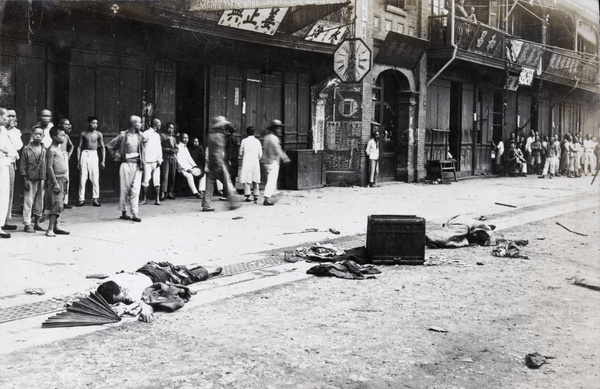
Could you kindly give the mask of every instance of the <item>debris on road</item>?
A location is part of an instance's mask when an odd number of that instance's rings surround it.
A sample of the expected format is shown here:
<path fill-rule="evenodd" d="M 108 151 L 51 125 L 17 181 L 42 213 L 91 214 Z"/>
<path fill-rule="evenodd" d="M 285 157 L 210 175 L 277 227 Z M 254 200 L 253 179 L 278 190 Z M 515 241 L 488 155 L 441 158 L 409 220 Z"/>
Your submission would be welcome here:
<path fill-rule="evenodd" d="M 521 254 L 521 249 L 517 246 L 524 246 L 528 244 L 528 240 L 515 240 L 499 239 L 496 244 L 492 251 L 492 255 L 498 257 L 517 258 L 528 259 L 530 258 L 526 255 Z"/>
<path fill-rule="evenodd" d="M 574 277 L 570 278 L 566 280 L 573 280 L 573 284 L 577 286 L 584 287 L 591 290 L 600 291 L 600 280 L 597 279 L 593 280 L 588 280 L 584 278 Z"/>
<path fill-rule="evenodd" d="M 544 356 L 536 352 L 537 353 L 531 353 L 526 355 L 525 360 L 526 366 L 532 369 L 536 369 L 547 363 L 548 363 L 548 359 L 555 359 L 555 357 L 549 356 Z"/>
<path fill-rule="evenodd" d="M 335 277 L 345 279 L 374 279 L 375 277 L 371 276 L 366 278 L 365 275 L 380 274 L 381 272 L 372 265 L 360 265 L 350 260 L 344 260 L 333 263 L 325 263 L 309 268 L 306 273 L 321 277 Z"/>
<path fill-rule="evenodd" d="M 100 273 L 96 273 L 98 274 L 92 274 L 86 275 L 85 279 L 104 279 L 109 277 L 109 275 Z"/>
<path fill-rule="evenodd" d="M 558 222 L 556 222 L 556 224 L 562 227 L 566 230 L 572 233 L 582 236 L 586 236 L 588 235 L 584 234 L 571 230 L 560 223 Z"/>
<path fill-rule="evenodd" d="M 430 331 L 442 333 L 447 333 L 448 331 L 448 330 L 442 327 L 436 326 L 432 326 L 427 329 Z"/>
<path fill-rule="evenodd" d="M 517 206 L 513 205 L 507 204 L 496 202 L 495 201 L 495 205 L 505 206 L 506 207 L 517 208 Z"/>
<path fill-rule="evenodd" d="M 24 293 L 34 295 L 43 295 L 45 294 L 45 290 L 42 288 L 28 288 L 24 290 Z"/>
<path fill-rule="evenodd" d="M 339 231 L 332 228 L 329 228 L 329 232 L 336 235 L 339 235 L 340 233 Z"/>
<path fill-rule="evenodd" d="M 300 247 L 300 248 L 294 250 L 294 255 L 305 258 L 309 260 L 324 261 L 322 260 L 328 261 L 332 260 L 337 256 L 345 255 L 345 251 L 340 249 L 336 247 L 331 244 L 324 244 L 316 243 L 309 248 Z"/>

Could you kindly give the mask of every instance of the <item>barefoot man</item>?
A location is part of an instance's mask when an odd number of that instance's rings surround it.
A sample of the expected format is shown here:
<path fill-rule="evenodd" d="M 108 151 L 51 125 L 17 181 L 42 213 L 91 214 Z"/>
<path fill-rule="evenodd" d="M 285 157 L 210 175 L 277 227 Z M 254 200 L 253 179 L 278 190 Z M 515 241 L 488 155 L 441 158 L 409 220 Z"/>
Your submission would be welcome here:
<path fill-rule="evenodd" d="M 77 205 L 79 207 L 85 205 L 85 189 L 88 178 L 92 183 L 93 194 L 92 195 L 92 204 L 97 207 L 101 206 L 99 202 L 99 177 L 98 150 L 99 148 L 101 157 L 100 162 L 100 168 L 104 169 L 105 165 L 105 148 L 102 134 L 98 129 L 98 118 L 91 116 L 88 119 L 88 130 L 81 132 L 79 145 L 77 150 L 78 162 L 78 167 L 80 174 L 79 201 Z"/>

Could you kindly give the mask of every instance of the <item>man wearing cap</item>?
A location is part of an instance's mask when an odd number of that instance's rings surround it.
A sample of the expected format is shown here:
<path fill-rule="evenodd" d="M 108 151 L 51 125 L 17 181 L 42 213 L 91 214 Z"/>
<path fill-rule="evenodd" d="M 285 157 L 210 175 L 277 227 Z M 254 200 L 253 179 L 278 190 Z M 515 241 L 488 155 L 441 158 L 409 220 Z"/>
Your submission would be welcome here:
<path fill-rule="evenodd" d="M 223 116 L 217 116 L 212 119 L 209 134 L 208 132 L 207 153 L 207 162 L 205 166 L 206 180 L 206 188 L 204 197 L 202 203 L 202 211 L 206 212 L 215 211 L 210 207 L 216 179 L 223 181 L 225 194 L 230 203 L 230 209 L 234 209 L 240 206 L 239 201 L 235 194 L 235 189 L 231 182 L 225 160 L 225 153 L 226 137 L 225 132 L 228 127 L 231 127 L 231 123 Z"/>
<path fill-rule="evenodd" d="M 276 119 L 272 120 L 268 128 L 269 134 L 264 137 L 263 148 L 263 155 L 261 159 L 262 164 L 264 165 L 267 173 L 267 181 L 265 187 L 263 205 L 268 206 L 275 205 L 270 199 L 276 190 L 279 170 L 281 160 L 285 163 L 289 163 L 290 159 L 281 147 L 280 138 L 284 124 L 279 120 Z"/>

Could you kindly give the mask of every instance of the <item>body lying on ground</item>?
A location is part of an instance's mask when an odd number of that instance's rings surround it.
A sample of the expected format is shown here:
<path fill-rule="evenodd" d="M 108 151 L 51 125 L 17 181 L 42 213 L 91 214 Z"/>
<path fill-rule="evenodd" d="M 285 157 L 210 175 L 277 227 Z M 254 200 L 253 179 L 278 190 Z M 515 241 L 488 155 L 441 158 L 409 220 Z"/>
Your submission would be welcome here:
<path fill-rule="evenodd" d="M 122 303 L 127 304 L 139 303 L 141 310 L 139 316 L 139 321 L 152 322 L 154 310 L 163 310 L 171 312 L 179 308 L 189 300 L 191 293 L 186 286 L 220 274 L 222 270 L 220 267 L 211 272 L 201 266 L 190 268 L 173 265 L 168 262 L 149 262 L 134 273 L 119 273 L 112 276 L 98 287 L 97 292 L 110 304 Z"/>

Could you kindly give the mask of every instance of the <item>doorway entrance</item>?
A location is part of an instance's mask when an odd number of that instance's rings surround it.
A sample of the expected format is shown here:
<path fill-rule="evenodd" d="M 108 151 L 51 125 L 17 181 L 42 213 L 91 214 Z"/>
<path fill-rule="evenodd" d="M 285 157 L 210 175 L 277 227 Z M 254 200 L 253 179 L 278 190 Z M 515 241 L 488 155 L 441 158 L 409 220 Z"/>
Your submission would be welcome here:
<path fill-rule="evenodd" d="M 374 109 L 373 120 L 380 126 L 380 157 L 379 161 L 380 181 L 393 181 L 399 179 L 397 172 L 402 166 L 406 167 L 407 161 L 399 157 L 399 152 L 402 144 L 407 147 L 408 134 L 410 119 L 409 103 L 404 96 L 410 89 L 408 80 L 401 72 L 394 70 L 386 70 L 379 75 L 373 89 L 373 99 Z"/>

